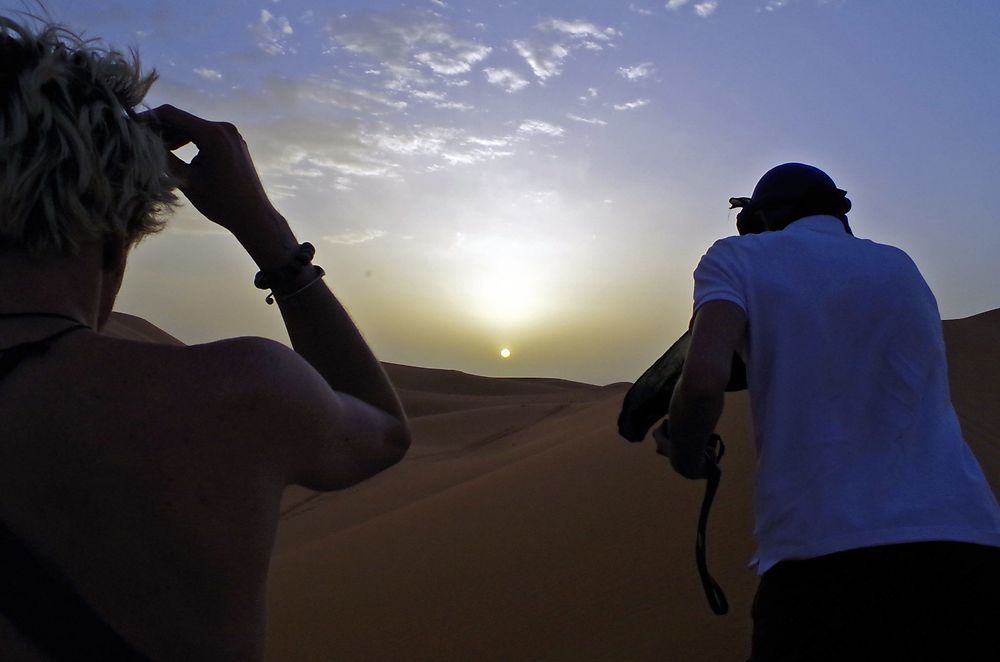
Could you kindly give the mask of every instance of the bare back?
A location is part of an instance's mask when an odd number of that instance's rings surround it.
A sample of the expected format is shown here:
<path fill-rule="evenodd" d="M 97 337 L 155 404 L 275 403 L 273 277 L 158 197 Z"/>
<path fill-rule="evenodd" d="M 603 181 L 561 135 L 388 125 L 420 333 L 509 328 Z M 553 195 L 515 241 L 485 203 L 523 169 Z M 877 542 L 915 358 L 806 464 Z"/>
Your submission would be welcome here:
<path fill-rule="evenodd" d="M 239 367 L 217 365 L 211 345 L 186 348 L 122 340 L 83 331 L 62 338 L 45 357 L 27 359 L 0 383 L 0 418 L 3 422 L 0 455 L 0 521 L 62 571 L 109 625 L 139 650 L 154 659 L 262 659 L 266 624 L 266 579 L 284 481 L 251 419 L 228 399 L 225 385 Z M 27 649 L 9 623 L 0 618 L 0 659 L 22 659 Z M 0 337 L 0 348 L 10 345 L 7 338 Z"/>

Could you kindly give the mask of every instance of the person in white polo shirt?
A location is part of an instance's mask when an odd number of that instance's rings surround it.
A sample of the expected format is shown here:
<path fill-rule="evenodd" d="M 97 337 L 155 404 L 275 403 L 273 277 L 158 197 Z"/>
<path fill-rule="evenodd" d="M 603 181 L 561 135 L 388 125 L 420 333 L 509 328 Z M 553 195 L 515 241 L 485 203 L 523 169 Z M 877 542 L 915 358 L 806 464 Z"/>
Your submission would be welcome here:
<path fill-rule="evenodd" d="M 734 199 L 742 236 L 726 237 L 710 247 L 695 270 L 694 315 L 691 343 L 666 424 L 656 435 L 659 450 L 686 478 L 704 478 L 711 463 L 710 438 L 721 414 L 734 351 L 746 362 L 757 454 L 755 509 L 756 567 L 761 577 L 753 609 L 752 661 L 892 659 L 993 660 L 1000 647 L 1000 507 L 966 442 L 950 400 L 942 326 L 936 300 L 912 260 L 900 249 L 854 237 L 846 215 L 852 204 L 827 174 L 812 166 L 790 162 L 771 169 L 759 181 L 750 198 Z"/>

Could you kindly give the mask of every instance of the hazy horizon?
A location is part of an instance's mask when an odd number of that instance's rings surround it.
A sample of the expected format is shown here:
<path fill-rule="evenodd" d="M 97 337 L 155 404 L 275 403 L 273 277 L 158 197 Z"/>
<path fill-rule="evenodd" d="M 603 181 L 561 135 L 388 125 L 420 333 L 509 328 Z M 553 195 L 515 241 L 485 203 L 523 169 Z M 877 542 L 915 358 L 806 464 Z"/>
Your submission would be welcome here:
<path fill-rule="evenodd" d="M 256 3 L 48 0 L 51 17 L 121 48 L 133 46 L 161 76 L 146 103 L 170 103 L 211 119 L 233 121 L 246 137 L 267 189 L 302 241 L 312 241 L 328 279 L 381 360 L 498 376 L 544 376 L 598 383 L 632 380 L 686 328 L 691 309 L 692 270 L 713 240 L 736 232 L 726 199 L 749 193 L 760 174 L 777 163 L 802 160 L 824 168 L 855 202 L 850 222 L 858 236 L 899 246 L 914 258 L 938 298 L 943 318 L 961 318 L 1000 307 L 1000 224 L 989 193 L 1000 170 L 1000 77 L 996 76 L 994 36 L 1000 26 L 1000 5 L 985 1 L 876 3 L 853 0 L 661 0 L 657 2 L 336 2 L 265 0 Z M 117 310 L 144 317 L 189 344 L 243 334 L 286 340 L 278 312 L 251 283 L 256 268 L 231 236 L 184 208 L 161 235 L 148 239 L 133 253 Z M 26 6 L 4 1 L 5 14 Z"/>

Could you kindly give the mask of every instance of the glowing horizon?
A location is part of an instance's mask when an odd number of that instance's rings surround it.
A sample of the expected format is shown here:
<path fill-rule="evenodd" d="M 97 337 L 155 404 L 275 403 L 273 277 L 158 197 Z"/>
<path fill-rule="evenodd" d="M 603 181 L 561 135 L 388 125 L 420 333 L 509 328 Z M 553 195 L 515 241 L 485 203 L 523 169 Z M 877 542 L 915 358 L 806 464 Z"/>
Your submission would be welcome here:
<path fill-rule="evenodd" d="M 467 4 L 442 0 L 338 2 L 335 9 L 314 0 L 275 0 L 237 7 L 217 0 L 177 3 L 53 0 L 45 3 L 52 17 L 119 47 L 137 46 L 145 64 L 162 74 L 147 103 L 171 103 L 204 117 L 235 122 L 246 138 L 270 195 L 302 240 L 312 242 L 334 292 L 342 299 L 381 360 L 501 376 L 546 376 L 601 383 L 633 379 L 686 328 L 691 304 L 691 272 L 707 246 L 735 230 L 727 197 L 749 193 L 761 172 L 781 161 L 810 161 L 828 171 L 855 202 L 851 222 L 859 236 L 898 245 L 912 255 L 938 297 L 944 318 L 963 317 L 1000 306 L 1000 267 L 994 255 L 1000 236 L 988 191 L 1000 167 L 1000 129 L 992 119 L 1000 88 L 991 66 L 1000 7 L 988 4 L 924 8 L 849 0 L 719 0 L 715 2 L 504 2 Z M 189 344 L 245 334 L 286 340 L 279 316 L 250 282 L 255 268 L 232 237 L 183 208 L 163 233 L 141 244 L 133 254 L 117 309 L 143 316 Z"/>

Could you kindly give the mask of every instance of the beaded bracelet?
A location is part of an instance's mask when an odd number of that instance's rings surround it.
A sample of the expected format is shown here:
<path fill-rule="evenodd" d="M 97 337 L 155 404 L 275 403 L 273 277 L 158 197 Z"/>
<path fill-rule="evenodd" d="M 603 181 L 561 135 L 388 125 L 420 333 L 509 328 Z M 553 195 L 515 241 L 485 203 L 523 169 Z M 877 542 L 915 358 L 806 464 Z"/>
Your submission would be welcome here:
<path fill-rule="evenodd" d="M 315 254 L 315 249 L 313 245 L 307 242 L 299 246 L 286 264 L 273 269 L 259 271 L 254 277 L 254 285 L 259 289 L 272 291 L 265 299 L 267 305 L 273 305 L 275 296 L 277 296 L 284 300 L 300 293 L 325 276 L 324 270 L 319 266 L 311 265 L 311 261 Z M 306 284 L 293 292 L 285 294 L 282 290 L 286 289 L 289 284 L 295 282 L 302 271 L 306 266 L 312 266 L 315 271 L 315 277 Z"/>

